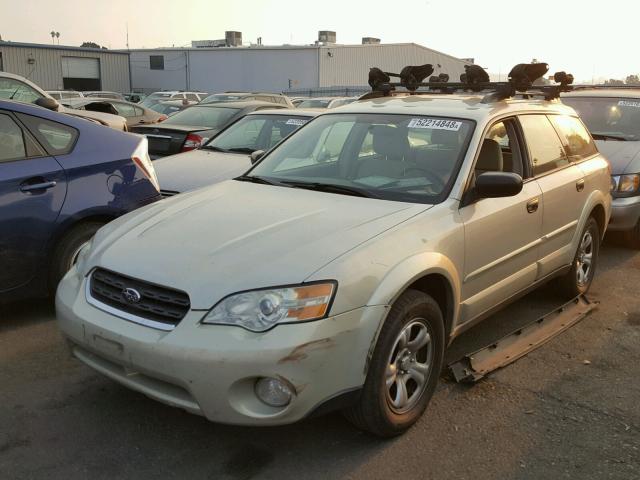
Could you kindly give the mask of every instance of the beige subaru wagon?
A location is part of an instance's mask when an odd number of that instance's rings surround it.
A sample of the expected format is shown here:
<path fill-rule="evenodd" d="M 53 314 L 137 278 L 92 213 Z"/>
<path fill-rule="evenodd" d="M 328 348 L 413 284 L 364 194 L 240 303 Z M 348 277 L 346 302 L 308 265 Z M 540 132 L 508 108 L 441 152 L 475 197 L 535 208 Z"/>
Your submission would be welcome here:
<path fill-rule="evenodd" d="M 478 94 L 398 95 L 358 101 L 316 117 L 265 155 L 243 176 L 163 200 L 117 219 L 101 229 L 60 284 L 56 301 L 58 323 L 75 357 L 104 375 L 152 398 L 218 422 L 247 425 L 279 425 L 340 408 L 358 426 L 383 437 L 405 432 L 422 415 L 435 389 L 446 348 L 454 338 L 518 296 L 551 279 L 571 297 L 588 290 L 597 266 L 599 245 L 609 221 L 611 205 L 609 166 L 573 109 L 557 101 L 520 97 L 496 101 Z"/>

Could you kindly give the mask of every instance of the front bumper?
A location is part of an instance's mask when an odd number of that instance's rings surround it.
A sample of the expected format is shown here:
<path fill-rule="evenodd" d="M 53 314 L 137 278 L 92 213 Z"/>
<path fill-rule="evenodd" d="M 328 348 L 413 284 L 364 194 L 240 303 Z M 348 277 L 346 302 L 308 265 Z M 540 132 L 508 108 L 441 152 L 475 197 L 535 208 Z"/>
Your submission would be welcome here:
<path fill-rule="evenodd" d="M 612 201 L 612 212 L 610 222 L 608 226 L 608 231 L 624 231 L 633 229 L 637 225 L 640 218 L 640 196 L 631 197 L 615 198 Z"/>
<path fill-rule="evenodd" d="M 282 325 L 262 334 L 250 332 L 238 327 L 200 324 L 204 311 L 190 311 L 173 331 L 165 332 L 129 322 L 98 309 L 86 302 L 84 284 L 88 279 L 81 279 L 73 268 L 59 286 L 56 298 L 56 310 L 58 322 L 74 356 L 96 370 L 128 387 L 159 401 L 206 417 L 215 422 L 250 425 L 274 425 L 294 422 L 306 416 L 326 401 L 337 395 L 361 387 L 365 380 L 367 359 L 380 322 L 386 313 L 385 306 L 365 307 L 322 320 L 294 325 Z M 295 388 L 294 398 L 288 406 L 281 408 L 270 407 L 260 401 L 254 393 L 255 381 L 261 377 L 275 377 L 284 379 Z"/>

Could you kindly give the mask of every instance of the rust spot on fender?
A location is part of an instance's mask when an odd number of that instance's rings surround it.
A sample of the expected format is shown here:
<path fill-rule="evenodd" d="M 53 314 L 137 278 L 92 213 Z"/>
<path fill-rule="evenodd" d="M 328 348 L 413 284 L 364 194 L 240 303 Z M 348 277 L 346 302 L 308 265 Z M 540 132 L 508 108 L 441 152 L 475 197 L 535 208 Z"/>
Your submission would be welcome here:
<path fill-rule="evenodd" d="M 334 341 L 328 337 L 323 339 L 317 340 L 302 344 L 296 347 L 287 355 L 279 360 L 277 364 L 281 364 L 289 362 L 298 362 L 308 357 L 308 352 L 322 349 L 326 349 L 334 347 Z"/>

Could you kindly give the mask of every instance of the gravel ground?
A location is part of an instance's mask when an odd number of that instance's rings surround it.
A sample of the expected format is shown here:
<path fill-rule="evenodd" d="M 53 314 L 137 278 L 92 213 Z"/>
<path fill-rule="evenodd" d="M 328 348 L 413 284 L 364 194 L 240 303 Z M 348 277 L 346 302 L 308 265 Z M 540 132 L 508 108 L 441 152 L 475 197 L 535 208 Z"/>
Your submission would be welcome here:
<path fill-rule="evenodd" d="M 404 436 L 384 442 L 353 429 L 338 413 L 285 427 L 248 428 L 219 425 L 158 403 L 118 385 L 70 358 L 56 329 L 52 307 L 40 301 L 0 306 L 0 479 L 113 479 L 117 478 L 266 479 L 402 478 L 407 479 L 640 479 L 640 296 L 640 254 L 609 242 L 601 250 L 601 263 L 590 297 L 600 302 L 598 310 L 574 327 L 531 354 L 473 386 L 461 386 L 443 379 L 423 419 Z M 548 287 L 533 293 L 473 329 L 455 342 L 448 354 L 450 362 L 562 303 Z"/>

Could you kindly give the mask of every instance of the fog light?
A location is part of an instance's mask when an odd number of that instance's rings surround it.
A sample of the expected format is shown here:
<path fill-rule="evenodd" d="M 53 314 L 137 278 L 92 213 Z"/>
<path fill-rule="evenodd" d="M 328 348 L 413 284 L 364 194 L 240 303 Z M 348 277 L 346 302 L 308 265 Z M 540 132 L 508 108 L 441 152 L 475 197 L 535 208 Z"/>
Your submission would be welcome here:
<path fill-rule="evenodd" d="M 290 403 L 293 395 L 293 390 L 286 382 L 276 378 L 260 378 L 255 385 L 255 392 L 258 398 L 264 403 L 273 407 L 284 407 Z"/>

